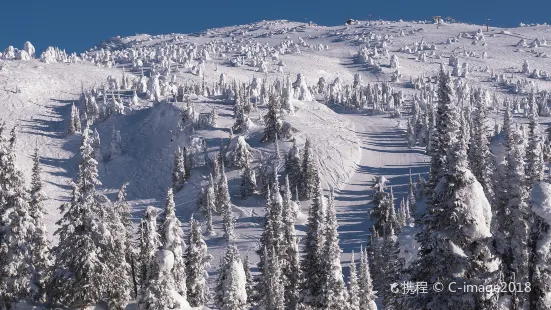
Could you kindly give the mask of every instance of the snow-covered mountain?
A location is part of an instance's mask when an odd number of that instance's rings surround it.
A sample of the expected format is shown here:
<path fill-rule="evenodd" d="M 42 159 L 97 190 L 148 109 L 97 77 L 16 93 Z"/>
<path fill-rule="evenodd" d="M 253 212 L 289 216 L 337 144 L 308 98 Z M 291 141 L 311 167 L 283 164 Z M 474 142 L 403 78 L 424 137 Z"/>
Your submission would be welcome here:
<path fill-rule="evenodd" d="M 544 153 L 550 148 L 544 132 L 551 114 L 548 91 L 551 87 L 547 41 L 550 28 L 544 24 L 505 29 L 456 23 L 359 21 L 333 27 L 279 20 L 212 29 L 192 34 L 140 35 L 112 38 L 79 55 L 68 55 L 59 49 L 49 48 L 34 60 L 32 44 L 20 49 L 10 47 L 0 54 L 0 118 L 17 133 L 15 152 L 17 166 L 30 183 L 35 145 L 39 149 L 46 213 L 44 221 L 51 243 L 58 244 L 59 206 L 71 201 L 72 181 L 76 181 L 82 156 L 79 151 L 87 123 L 93 132 L 91 140 L 101 185 L 95 187 L 114 202 L 119 188 L 128 181 L 126 192 L 135 229 L 149 206 L 164 208 L 168 188 L 174 185 L 175 154 L 182 149 L 193 168 L 174 190 L 175 215 L 183 224 L 185 238 L 191 233 L 187 224 L 193 216 L 207 229 L 208 215 L 197 206 L 203 205 L 214 163 L 222 149 L 233 217 L 237 218 L 232 242 L 252 266 L 260 260 L 257 252 L 265 224 L 266 192 L 276 166 L 281 192 L 295 149 L 301 157 L 306 141 L 311 145 L 311 164 L 319 168 L 321 187 L 326 195 L 333 189 L 342 267 L 348 282 L 350 254 L 371 242 L 373 193 L 385 189 L 393 194 L 395 209 L 406 225 L 395 229 L 404 266 L 414 266 L 420 246 L 414 236 L 424 228 L 421 219 L 430 208 L 425 206 L 428 194 L 407 184 L 429 182 L 431 128 L 438 117 L 438 76 L 441 66 L 450 73 L 454 100 L 462 120 L 458 136 L 465 137 L 471 159 L 477 149 L 476 130 L 487 131 L 495 167 L 490 181 L 484 179 L 484 168 L 471 163 L 461 175 L 466 185 L 455 194 L 467 205 L 466 220 L 473 225 L 464 233 L 476 241 L 496 236 L 490 223 L 499 216 L 499 178 L 509 173 L 500 165 L 507 157 L 502 119 L 508 101 L 517 124 L 528 124 L 534 102 L 541 142 L 530 144 L 530 126 L 520 128 L 518 141 L 529 156 L 534 145 Z M 207 269 L 214 275 L 225 255 L 226 268 L 221 270 L 243 281 L 243 264 L 231 249 L 226 252 L 225 215 L 213 214 L 214 233 L 204 237 L 213 261 Z M 310 204 L 331 202 L 316 199 L 313 188 L 294 197 L 302 183 L 291 189 L 298 237 L 307 238 Z M 244 161 L 255 173 L 258 190 L 246 199 L 241 198 Z M 468 257 L 473 248 L 452 238 L 448 247 L 455 257 Z M 379 307 L 391 307 L 388 290 L 376 283 Z M 473 130 L 481 105 L 487 112 L 483 122 L 488 129 Z M 169 252 L 157 254 L 160 266 L 177 264 Z M 411 216 L 406 219 L 401 199 L 417 206 L 410 206 Z M 278 140 L 273 142 L 265 127 L 274 126 Z M 210 277 L 211 291 L 217 291 L 215 276 Z M 527 191 L 519 199 L 528 204 Z M 537 214 L 545 214 L 546 205 L 539 208 Z M 502 299 L 501 306 L 512 301 Z M 217 309 L 216 303 L 207 304 Z"/>

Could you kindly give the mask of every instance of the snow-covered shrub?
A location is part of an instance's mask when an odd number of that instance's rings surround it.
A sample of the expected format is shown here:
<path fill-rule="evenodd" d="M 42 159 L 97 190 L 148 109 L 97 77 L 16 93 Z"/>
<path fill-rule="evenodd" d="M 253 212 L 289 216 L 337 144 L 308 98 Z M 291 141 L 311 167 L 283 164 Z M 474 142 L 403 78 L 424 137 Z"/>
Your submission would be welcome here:
<path fill-rule="evenodd" d="M 393 68 L 399 68 L 400 64 L 399 66 L 399 60 L 397 56 L 396 55 L 392 55 L 390 59 L 390 67 Z"/>
<path fill-rule="evenodd" d="M 2 58 L 6 60 L 12 60 L 16 58 L 16 52 L 13 46 L 10 46 L 4 50 L 3 56 Z"/>
<path fill-rule="evenodd" d="M 35 47 L 30 43 L 32 42 L 26 41 L 24 44 L 24 51 L 28 54 L 31 59 L 33 59 L 37 56 L 35 54 L 36 52 Z"/>
<path fill-rule="evenodd" d="M 297 80 L 292 84 L 294 92 L 294 98 L 300 100 L 308 101 L 312 101 L 313 97 L 304 78 L 302 76 L 300 72 L 297 76 Z"/>

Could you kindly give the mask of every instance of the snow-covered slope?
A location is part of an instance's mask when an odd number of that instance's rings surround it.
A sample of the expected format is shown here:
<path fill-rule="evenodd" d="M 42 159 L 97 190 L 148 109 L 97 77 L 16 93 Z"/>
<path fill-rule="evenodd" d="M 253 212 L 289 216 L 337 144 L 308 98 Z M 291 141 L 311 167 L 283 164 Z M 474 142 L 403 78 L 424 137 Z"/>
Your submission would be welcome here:
<path fill-rule="evenodd" d="M 539 71 L 549 68 L 549 26 L 522 27 L 511 29 L 490 28 L 489 32 L 480 32 L 481 26 L 462 24 L 437 25 L 406 22 L 379 22 L 330 27 L 285 21 L 263 21 L 253 24 L 213 29 L 194 34 L 142 35 L 110 39 L 99 44 L 84 55 L 83 60 L 73 64 L 40 62 L 36 60 L 0 60 L 0 116 L 10 127 L 18 125 L 18 161 L 26 176 L 30 176 L 31 163 L 30 158 L 35 144 L 39 145 L 44 171 L 45 190 L 49 196 L 47 225 L 52 235 L 59 215 L 56 208 L 68 198 L 71 180 L 76 176 L 80 135 L 67 136 L 68 121 L 72 103 L 78 100 L 82 89 L 102 88 L 110 76 L 120 80 L 123 74 L 135 80 L 155 72 L 164 72 L 167 86 L 201 84 L 214 88 L 222 73 L 229 83 L 248 83 L 255 78 L 273 83 L 277 80 L 294 82 L 298 73 L 311 88 L 323 77 L 328 85 L 338 77 L 342 84 L 352 84 L 357 73 L 363 84 L 386 83 L 405 96 L 401 113 L 408 116 L 413 96 L 420 91 L 411 87 L 410 80 L 426 79 L 437 71 L 442 62 L 447 68 L 452 54 L 457 55 L 459 67 L 468 68 L 463 81 L 474 87 L 481 87 L 499 99 L 521 97 L 532 88 L 547 89 L 551 87 L 551 76 Z M 369 232 L 370 188 L 373 176 L 386 175 L 400 200 L 407 192 L 408 173 L 426 173 L 428 158 L 420 147 L 409 148 L 405 139 L 405 117 L 394 117 L 392 112 L 372 115 L 364 110 L 352 110 L 330 104 L 318 93 L 313 93 L 314 100 L 291 100 L 297 113 L 285 115 L 283 120 L 294 127 L 293 135 L 300 147 L 310 137 L 321 167 L 324 188 L 337 187 L 337 207 L 341 245 L 346 254 L 367 242 Z M 170 185 L 174 153 L 178 147 L 190 146 L 195 139 L 204 139 L 212 157 L 221 143 L 227 144 L 233 122 L 233 101 L 220 94 L 191 96 L 189 100 L 197 112 L 209 113 L 216 108 L 218 115 L 217 125 L 198 128 L 192 131 L 181 130 L 181 114 L 187 103 L 162 101 L 171 97 L 165 93 L 157 104 L 142 94 L 137 105 L 130 107 L 127 100 L 124 115 L 116 115 L 95 124 L 101 138 L 100 176 L 105 192 L 112 193 L 125 182 L 130 182 L 128 193 L 137 218 L 146 205 L 161 206 L 167 189 Z M 264 201 L 259 195 L 245 201 L 239 197 L 240 170 L 229 168 L 228 175 L 232 202 L 238 211 L 237 243 L 243 252 L 252 252 L 260 235 Z M 177 214 L 186 223 L 195 209 L 197 194 L 207 181 L 208 170 L 197 167 L 183 190 L 176 194 Z M 261 105 L 249 117 L 255 125 L 244 136 L 255 152 L 255 165 L 259 164 L 258 155 L 268 156 L 276 150 L 274 143 L 261 143 L 265 107 Z M 109 144 L 113 128 L 121 132 L 123 154 L 113 159 L 109 159 Z M 225 244 L 221 237 L 216 236 L 207 241 L 216 263 Z M 360 50 L 372 52 L 375 47 L 380 54 L 371 57 L 376 65 L 367 65 L 362 59 Z M 291 146 L 291 138 L 285 138 L 279 146 L 283 153 Z M 398 56 L 399 68 L 391 68 L 390 55 Z M 128 89 L 120 92 L 126 101 L 133 93 Z M 529 61 L 529 72 L 522 72 L 524 60 Z M 220 218 L 215 217 L 215 227 L 220 230 Z M 302 212 L 306 213 L 308 202 L 303 202 Z M 400 74 L 402 79 L 394 80 L 393 74 Z"/>

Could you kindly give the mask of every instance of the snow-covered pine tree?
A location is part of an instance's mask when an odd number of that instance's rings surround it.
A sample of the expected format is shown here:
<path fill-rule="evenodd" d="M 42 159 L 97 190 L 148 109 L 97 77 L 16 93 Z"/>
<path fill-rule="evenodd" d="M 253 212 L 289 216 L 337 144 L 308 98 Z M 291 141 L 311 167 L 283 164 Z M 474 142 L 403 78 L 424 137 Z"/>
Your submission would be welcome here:
<path fill-rule="evenodd" d="M 551 187 L 549 183 L 539 182 L 533 185 L 530 201 L 531 208 L 534 214 L 534 219 L 532 229 L 533 236 L 530 245 L 530 251 L 532 255 L 530 262 L 530 274 L 529 281 L 531 290 L 529 294 L 530 306 L 536 309 L 544 309 L 549 308 L 549 301 L 551 297 L 551 293 L 548 288 L 551 286 L 551 248 L 549 247 L 551 238 L 551 220 L 549 216 L 549 212 L 551 208 L 549 204 L 551 193 Z"/>
<path fill-rule="evenodd" d="M 112 133 L 112 137 L 110 142 L 109 155 L 109 159 L 112 160 L 121 155 L 122 153 L 122 140 L 120 135 L 120 131 L 116 130 L 114 126 L 113 125 Z"/>
<path fill-rule="evenodd" d="M 174 259 L 174 255 L 171 251 L 164 249 L 160 249 L 156 252 L 152 267 L 152 276 L 149 280 L 140 303 L 140 310 L 151 310 L 174 309 L 190 309 L 189 305 L 184 296 L 178 294 L 177 291 L 178 290 L 176 282 L 171 271 L 173 269 Z"/>
<path fill-rule="evenodd" d="M 205 305 L 209 299 L 207 278 L 207 274 L 205 269 L 209 262 L 210 257 L 207 251 L 207 246 L 202 236 L 200 224 L 193 218 L 190 221 L 190 227 L 186 259 L 186 267 L 187 297 L 189 302 L 192 307 L 200 307 Z"/>
<path fill-rule="evenodd" d="M 431 155 L 430 179 L 428 186 L 432 191 L 439 182 L 441 177 L 445 174 L 447 167 L 447 151 L 453 148 L 450 133 L 457 129 L 449 127 L 456 125 L 458 120 L 455 104 L 452 100 L 452 88 L 449 76 L 441 66 L 438 78 L 438 103 L 435 115 L 435 129 L 430 143 Z"/>
<path fill-rule="evenodd" d="M 217 283 L 215 291 L 216 293 L 216 303 L 220 310 L 247 310 L 246 278 L 242 263 L 239 254 L 237 247 L 233 244 L 229 244 L 225 255 L 220 264 Z"/>
<path fill-rule="evenodd" d="M 173 189 L 177 191 L 183 188 L 186 178 L 186 171 L 185 156 L 181 148 L 179 146 L 175 153 L 173 169 L 172 174 L 172 185 Z"/>
<path fill-rule="evenodd" d="M 340 260 L 341 250 L 338 243 L 339 241 L 338 237 L 339 235 L 337 230 L 338 226 L 334 201 L 333 189 L 331 189 L 326 209 L 325 230 L 325 241 L 323 257 L 323 266 L 324 272 L 322 275 L 322 291 L 321 304 L 324 309 L 344 310 L 348 309 L 348 297 L 342 273 L 342 269 Z"/>
<path fill-rule="evenodd" d="M 289 75 L 287 77 L 284 88 L 283 87 L 281 101 L 282 101 L 281 105 L 283 110 L 284 109 L 286 110 L 290 113 L 288 114 L 294 115 L 295 111 L 294 106 L 291 100 L 293 95 L 292 93 L 292 89 L 291 84 L 289 79 Z"/>
<path fill-rule="evenodd" d="M 299 185 L 299 190 L 301 199 L 306 200 L 311 199 L 317 184 L 317 166 L 314 160 L 314 156 L 311 145 L 311 141 L 307 138 L 304 146 L 303 157 L 302 155 L 301 179 Z"/>
<path fill-rule="evenodd" d="M 299 300 L 299 293 L 301 282 L 300 255 L 298 241 L 295 228 L 295 220 L 297 215 L 291 204 L 292 204 L 290 185 L 288 177 L 286 175 L 285 183 L 282 210 L 283 232 L 283 238 L 281 250 L 283 254 L 282 264 L 285 287 L 285 304 L 288 309 L 295 309 Z"/>
<path fill-rule="evenodd" d="M 107 290 L 106 279 L 110 279 L 111 271 L 108 265 L 110 251 L 113 247 L 112 240 L 108 233 L 111 228 L 109 224 L 113 224 L 108 217 L 111 212 L 106 207 L 107 198 L 96 190 L 95 185 L 102 185 L 98 179 L 97 162 L 94 158 L 94 152 L 91 142 L 91 130 L 87 127 L 83 133 L 83 138 L 80 150 L 82 160 L 79 166 L 77 181 L 73 186 L 72 198 L 70 202 L 61 206 L 62 218 L 58 223 L 60 227 L 55 233 L 59 238 L 59 242 L 54 251 L 56 255 L 55 270 L 52 276 L 52 296 L 54 301 L 66 306 L 77 307 L 84 307 L 102 301 Z"/>
<path fill-rule="evenodd" d="M 139 232 L 140 251 L 139 255 L 140 277 L 140 287 L 139 302 L 140 304 L 143 297 L 143 293 L 151 277 L 155 274 L 154 265 L 155 256 L 160 245 L 160 237 L 158 232 L 157 217 L 159 213 L 159 210 L 153 207 L 148 207 L 145 211 L 139 226 Z"/>
<path fill-rule="evenodd" d="M 260 246 L 257 253 L 260 258 L 259 262 L 257 265 L 260 272 L 263 276 L 258 279 L 256 287 L 256 290 L 261 298 L 260 303 L 265 305 L 267 301 L 263 298 L 267 297 L 267 289 L 264 277 L 268 271 L 266 268 L 266 260 L 272 255 L 271 251 L 276 251 L 276 253 L 281 253 L 283 258 L 283 251 L 280 252 L 283 240 L 282 221 L 282 199 L 279 193 L 279 187 L 277 183 L 277 172 L 274 171 L 275 179 L 272 184 L 272 187 L 268 186 L 267 188 L 266 211 L 264 229 L 260 238 Z"/>
<path fill-rule="evenodd" d="M 69 135 L 72 135 L 76 133 L 80 133 L 81 131 L 81 124 L 79 112 L 78 108 L 73 103 L 71 107 L 71 112 L 68 131 Z"/>
<path fill-rule="evenodd" d="M 380 281 L 380 290 L 383 294 L 383 301 L 382 303 L 385 309 L 396 309 L 399 307 L 400 297 L 392 293 L 391 284 L 398 282 L 402 269 L 403 264 L 401 260 L 398 256 L 400 250 L 397 237 L 393 229 L 389 233 L 382 238 L 382 252 L 380 256 L 383 261 L 374 262 L 375 265 L 382 266 L 382 274 L 384 276 L 376 280 Z"/>
<path fill-rule="evenodd" d="M 214 108 L 213 108 L 210 113 L 210 125 L 214 127 L 215 127 L 217 123 L 218 115 L 217 110 Z"/>
<path fill-rule="evenodd" d="M 264 131 L 264 135 L 260 142 L 275 141 L 279 137 L 281 137 L 282 124 L 281 111 L 281 107 L 279 98 L 275 94 L 271 94 L 269 98 L 268 109 L 267 113 L 264 116 L 265 127 Z"/>
<path fill-rule="evenodd" d="M 251 165 L 249 161 L 247 161 L 242 171 L 241 176 L 241 183 L 240 187 L 241 197 L 242 199 L 246 199 L 256 191 L 256 178 L 254 170 L 251 169 Z"/>
<path fill-rule="evenodd" d="M 113 206 L 113 208 L 108 210 L 109 229 L 111 236 L 110 242 L 108 249 L 104 255 L 108 255 L 108 259 L 106 259 L 106 265 L 109 271 L 109 278 L 106 279 L 108 305 L 110 309 L 125 310 L 130 298 L 132 286 L 132 272 L 131 261 L 129 262 L 127 258 L 129 253 L 133 254 L 125 221 L 129 221 L 128 214 L 121 209 L 121 202 L 118 198 L 117 201 Z"/>
<path fill-rule="evenodd" d="M 309 210 L 307 225 L 307 231 L 304 249 L 305 254 L 301 266 L 304 280 L 302 284 L 301 294 L 302 302 L 315 308 L 320 304 L 320 299 L 322 292 L 322 283 L 320 281 L 323 277 L 325 271 L 324 268 L 323 256 L 325 241 L 325 229 L 326 207 L 321 186 L 321 181 L 319 177 L 319 173 L 316 173 L 316 183 L 312 204 Z"/>
<path fill-rule="evenodd" d="M 163 249 L 171 251 L 174 257 L 173 267 L 171 271 L 176 287 L 176 291 L 181 295 L 185 296 L 187 291 L 186 286 L 186 280 L 184 254 L 185 246 L 184 235 L 180 220 L 176 217 L 173 190 L 172 188 L 168 188 L 164 212 L 160 229 L 160 239 Z"/>
<path fill-rule="evenodd" d="M 222 214 L 223 218 L 224 238 L 229 241 L 233 240 L 234 237 L 235 221 L 228 186 L 224 165 L 222 163 L 221 170 L 221 174 L 220 179 L 218 183 L 217 207 L 215 208 Z"/>
<path fill-rule="evenodd" d="M 490 231 L 492 214 L 489 202 L 485 196 L 481 185 L 467 167 L 467 142 L 464 136 L 459 134 L 459 126 L 454 107 L 451 103 L 444 113 L 439 116 L 450 121 L 446 125 L 446 130 L 442 130 L 440 140 L 454 146 L 447 150 L 445 172 L 435 187 L 435 191 L 423 219 L 423 230 L 416 236 L 420 245 L 419 258 L 414 264 L 411 281 L 428 281 L 429 293 L 417 295 L 407 299 L 409 308 L 421 308 L 430 303 L 437 308 L 452 306 L 456 309 L 470 309 L 474 306 L 483 309 L 490 308 L 495 295 L 468 293 L 455 294 L 446 290 L 436 294 L 432 291 L 433 282 L 440 281 L 445 286 L 453 281 L 475 284 L 497 284 L 493 280 L 499 266 L 492 254 L 489 246 L 492 236 Z M 437 152 L 434 156 L 439 156 Z"/>
<path fill-rule="evenodd" d="M 243 104 L 239 96 L 236 96 L 234 108 L 234 112 L 235 122 L 231 129 L 235 132 L 238 133 L 246 131 L 248 128 L 249 117 L 246 112 Z"/>
<path fill-rule="evenodd" d="M 187 180 L 191 175 L 191 171 L 193 167 L 193 152 L 188 150 L 185 146 L 183 149 L 184 162 L 185 172 L 185 179 Z"/>
<path fill-rule="evenodd" d="M 290 148 L 286 157 L 285 164 L 285 169 L 286 173 L 289 178 L 290 188 L 295 188 L 300 186 L 301 179 L 302 175 L 301 160 L 301 155 L 299 150 L 296 144 L 296 140 L 297 139 L 293 138 L 293 144 L 291 148 Z"/>
<path fill-rule="evenodd" d="M 104 159 L 103 158 L 101 151 L 101 143 L 100 136 L 97 130 L 98 129 L 94 129 L 94 133 L 90 132 L 90 144 L 92 148 L 93 152 L 94 160 L 95 158 L 96 162 L 100 162 Z"/>
<path fill-rule="evenodd" d="M 348 287 L 348 310 L 360 310 L 360 300 L 361 298 L 360 293 L 360 289 L 359 285 L 355 259 L 354 251 L 351 252 L 350 271 Z"/>
<path fill-rule="evenodd" d="M 417 199 L 416 194 L 416 185 L 414 184 L 411 172 L 411 168 L 409 173 L 408 190 L 407 200 L 408 204 L 408 210 L 412 216 L 415 212 L 416 203 Z"/>
<path fill-rule="evenodd" d="M 372 279 L 370 271 L 370 264 L 368 259 L 368 255 L 367 251 L 362 248 L 360 252 L 360 263 L 358 280 L 359 292 L 359 300 L 360 310 L 377 310 L 377 306 L 375 302 L 377 298 L 376 293 L 373 289 Z"/>
<path fill-rule="evenodd" d="M 251 160 L 252 156 L 249 150 L 250 148 L 249 144 L 246 141 L 244 136 L 239 136 L 236 143 L 235 148 L 231 154 L 230 162 L 232 166 L 239 167 L 243 167 Z"/>
<path fill-rule="evenodd" d="M 284 285 L 282 275 L 282 267 L 278 258 L 279 254 L 274 248 L 269 251 L 265 247 L 263 251 L 265 259 L 265 263 L 263 267 L 263 274 L 262 279 L 264 283 L 263 287 L 264 287 L 263 297 L 258 308 L 265 310 L 285 310 L 284 291 Z"/>
<path fill-rule="evenodd" d="M 540 182 L 543 178 L 542 171 L 543 173 L 541 158 L 541 148 L 539 126 L 537 118 L 538 114 L 535 96 L 533 92 L 529 94 L 528 108 L 529 108 L 529 120 L 528 144 L 526 150 L 526 174 L 529 187 L 530 189 L 534 182 Z"/>
<path fill-rule="evenodd" d="M 494 195 L 492 183 L 492 177 L 494 169 L 494 165 L 493 156 L 490 151 L 489 130 L 486 125 L 487 121 L 487 107 L 485 102 L 482 97 L 480 89 L 474 95 L 474 110 L 472 118 L 469 153 L 469 161 L 472 172 L 483 187 L 488 200 L 493 201 Z"/>
<path fill-rule="evenodd" d="M 34 297 L 37 292 L 30 288 L 36 275 L 34 270 L 31 244 L 32 238 L 37 236 L 40 232 L 36 230 L 32 211 L 29 204 L 30 198 L 25 186 L 23 176 L 16 166 L 14 145 L 16 140 L 13 134 L 8 145 L 3 133 L 6 124 L 2 123 L 0 130 L 0 180 L 0 198 L 2 202 L 0 206 L 0 309 L 14 309 L 17 303 Z"/>
<path fill-rule="evenodd" d="M 35 222 L 35 232 L 31 237 L 30 248 L 34 273 L 32 280 L 32 285 L 35 289 L 33 300 L 37 302 L 45 303 L 46 299 L 46 291 L 53 263 L 53 259 L 50 252 L 51 246 L 47 236 L 44 218 L 46 212 L 43 205 L 43 201 L 47 199 L 46 194 L 42 191 L 41 171 L 38 145 L 33 155 L 33 163 L 31 185 L 29 193 L 30 197 L 29 205 L 30 209 L 30 214 Z"/>
<path fill-rule="evenodd" d="M 507 152 L 505 158 L 506 162 L 505 166 L 506 172 L 505 190 L 507 203 L 505 207 L 504 221 L 501 229 L 505 236 L 506 240 L 504 245 L 504 249 L 499 248 L 502 254 L 505 281 L 514 282 L 525 283 L 529 281 L 530 255 L 529 245 L 531 236 L 531 226 L 534 220 L 533 215 L 528 205 L 529 187 L 528 177 L 525 173 L 525 165 L 526 153 L 524 149 L 523 142 L 519 140 L 520 133 L 512 131 L 507 134 L 509 139 Z M 511 303 L 519 309 L 528 306 L 528 296 L 525 294 L 516 294 Z M 511 128 L 504 128 L 504 130 L 511 130 Z"/>
<path fill-rule="evenodd" d="M 386 178 L 382 176 L 380 177 L 375 177 L 376 181 L 373 187 L 376 190 L 373 196 L 373 202 L 375 205 L 370 213 L 370 217 L 374 223 L 372 227 L 372 230 L 377 232 L 379 236 L 383 237 L 389 234 L 391 230 L 395 230 L 399 229 L 395 211 L 392 190 L 390 194 L 385 193 L 384 190 L 386 186 Z"/>
<path fill-rule="evenodd" d="M 206 235 L 214 235 L 215 233 L 213 226 L 212 220 L 212 216 L 215 211 L 216 213 L 216 197 L 213 177 L 210 173 L 210 180 L 207 189 L 205 197 L 205 204 L 206 226 Z"/>
<path fill-rule="evenodd" d="M 407 119 L 406 139 L 406 140 L 408 144 L 408 147 L 412 148 L 413 147 L 416 145 L 416 141 L 415 132 L 413 125 L 409 117 Z"/>
<path fill-rule="evenodd" d="M 246 282 L 247 303 L 250 307 L 254 301 L 253 295 L 254 296 L 255 295 L 254 282 L 253 276 L 252 276 L 250 268 L 249 257 L 250 256 L 246 255 L 243 262 L 243 266 L 245 274 Z"/>
<path fill-rule="evenodd" d="M 396 215 L 396 219 L 399 227 L 407 226 L 406 225 L 406 214 L 405 199 L 402 199 L 400 203 L 398 211 Z"/>
<path fill-rule="evenodd" d="M 495 248 L 498 254 L 500 254 L 502 258 L 506 251 L 508 251 L 508 228 L 506 225 L 508 214 L 507 206 L 509 202 L 509 197 L 507 192 L 508 188 L 508 163 L 507 154 L 510 154 L 512 148 L 512 142 L 517 143 L 513 133 L 513 119 L 510 102 L 507 101 L 504 114 L 503 127 L 502 131 L 505 151 L 505 158 L 503 162 L 500 166 L 496 166 L 496 172 L 494 175 L 495 180 L 494 182 L 495 204 L 494 210 L 495 216 L 495 220 L 493 226 L 492 233 L 495 239 Z M 503 260 L 503 268 L 506 269 L 509 263 L 505 260 Z M 500 182 L 497 180 L 504 180 L 504 182 Z M 503 271 L 505 275 L 507 272 Z"/>
<path fill-rule="evenodd" d="M 134 231 L 133 223 L 131 219 L 131 207 L 126 198 L 126 188 L 128 185 L 128 183 L 124 183 L 118 191 L 117 198 L 113 206 L 115 212 L 119 215 L 121 223 L 124 227 L 125 239 L 125 246 L 126 252 L 125 256 L 127 264 L 130 266 L 131 272 L 131 276 L 134 287 L 134 294 L 136 297 L 138 288 L 137 285 L 137 268 L 135 256 Z"/>

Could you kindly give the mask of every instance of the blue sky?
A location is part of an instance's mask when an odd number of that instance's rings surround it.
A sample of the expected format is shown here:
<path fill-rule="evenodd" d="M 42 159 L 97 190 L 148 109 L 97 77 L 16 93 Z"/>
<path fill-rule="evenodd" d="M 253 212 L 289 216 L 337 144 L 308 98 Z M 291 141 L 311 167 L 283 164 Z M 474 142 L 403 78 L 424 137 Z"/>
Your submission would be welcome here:
<path fill-rule="evenodd" d="M 551 9 L 551 0 L 488 0 L 484 1 L 474 0 L 379 0 L 375 1 L 361 0 L 338 1 L 320 0 L 315 1 L 295 0 L 229 0 L 223 1 L 191 0 L 153 0 L 149 1 L 137 0 L 94 0 L 90 1 L 74 0 L 28 0 L 26 1 L 3 1 L 0 5 L 0 51 L 9 45 L 21 48 L 26 40 L 30 40 L 40 52 L 50 45 L 66 49 L 69 52 L 81 52 L 103 40 L 118 35 L 124 36 L 139 33 L 155 34 L 176 32 L 181 33 L 194 32 L 209 28 L 247 23 L 261 20 L 276 19 L 285 19 L 297 21 L 311 20 L 321 25 L 339 25 L 349 18 L 367 20 L 369 13 L 375 18 L 379 17 L 389 20 L 411 20 L 430 19 L 432 15 L 449 16 L 461 21 L 479 24 L 484 24 L 486 16 L 491 19 L 490 24 L 506 27 L 515 27 L 521 22 L 549 22 L 549 13 Z"/>

